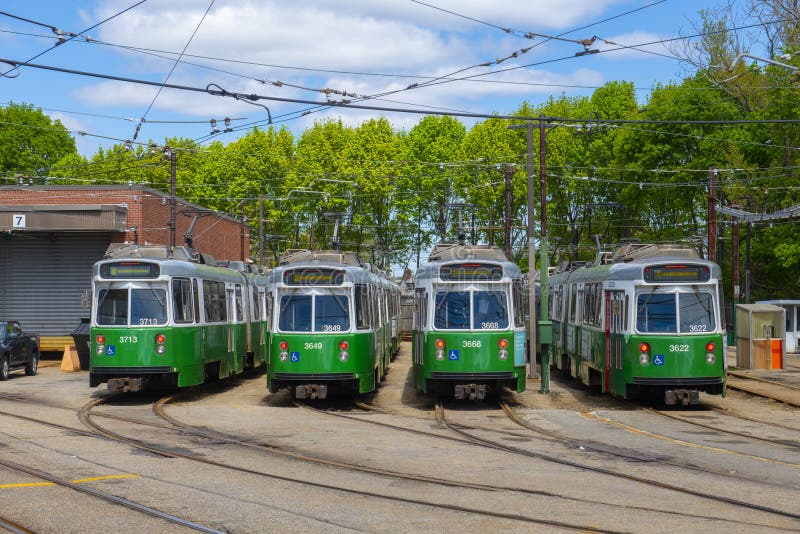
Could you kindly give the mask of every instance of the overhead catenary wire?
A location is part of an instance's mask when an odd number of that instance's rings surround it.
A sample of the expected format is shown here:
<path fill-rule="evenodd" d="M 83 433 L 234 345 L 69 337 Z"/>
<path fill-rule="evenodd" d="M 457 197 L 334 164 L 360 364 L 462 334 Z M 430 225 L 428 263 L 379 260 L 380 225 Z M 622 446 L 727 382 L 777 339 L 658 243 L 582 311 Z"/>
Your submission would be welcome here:
<path fill-rule="evenodd" d="M 164 84 L 170 79 L 181 58 L 192 41 L 215 2 L 215 0 L 211 0 L 210 4 L 202 16 L 177 59 L 164 79 Z M 141 128 L 145 121 L 147 115 L 150 111 L 163 90 L 164 85 L 163 83 L 159 88 L 137 124 L 132 140 L 137 140 Z"/>
<path fill-rule="evenodd" d="M 76 34 L 69 34 L 68 38 L 62 40 L 60 39 L 51 47 L 35 55 L 26 61 L 18 64 L 11 69 L 3 73 L 0 73 L 0 77 L 9 77 L 9 74 L 20 67 L 26 65 L 31 61 L 40 57 L 62 44 L 72 40 L 92 30 L 107 22 L 116 18 L 138 6 L 146 2 L 148 0 L 140 0 L 134 4 L 95 24 Z M 4 11 L 3 14 L 7 14 Z"/>

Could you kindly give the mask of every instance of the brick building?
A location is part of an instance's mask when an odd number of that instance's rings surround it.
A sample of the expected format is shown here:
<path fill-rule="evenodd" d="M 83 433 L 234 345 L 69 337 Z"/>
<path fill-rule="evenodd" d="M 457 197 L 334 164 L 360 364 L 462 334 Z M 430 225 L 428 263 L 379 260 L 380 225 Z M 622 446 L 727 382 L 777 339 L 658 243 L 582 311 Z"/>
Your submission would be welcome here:
<path fill-rule="evenodd" d="M 26 330 L 39 332 L 42 337 L 42 350 L 63 350 L 64 345 L 72 342 L 69 334 L 89 312 L 92 264 L 102 257 L 110 243 L 170 244 L 171 203 L 169 194 L 142 186 L 30 186 L 0 186 L 0 319 L 20 320 Z M 175 246 L 186 245 L 184 237 L 193 222 L 192 237 L 194 249 L 220 260 L 247 260 L 249 256 L 249 228 L 239 220 L 176 198 L 175 207 Z"/>

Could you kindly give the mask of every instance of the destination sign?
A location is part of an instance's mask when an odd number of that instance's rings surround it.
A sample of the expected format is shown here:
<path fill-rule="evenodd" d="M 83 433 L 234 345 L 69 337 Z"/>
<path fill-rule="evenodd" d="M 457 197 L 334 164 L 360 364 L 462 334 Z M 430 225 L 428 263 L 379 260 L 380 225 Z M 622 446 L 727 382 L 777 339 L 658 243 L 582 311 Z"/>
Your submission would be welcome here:
<path fill-rule="evenodd" d="M 502 279 L 503 275 L 503 268 L 499 265 L 476 263 L 464 263 L 460 264 L 455 264 L 445 265 L 440 267 L 440 278 L 444 281 L 498 281 Z"/>
<path fill-rule="evenodd" d="M 644 270 L 644 280 L 647 282 L 687 283 L 700 282 L 707 282 L 710 278 L 710 271 L 709 267 L 701 265 L 681 264 L 663 265 L 647 267 Z"/>
<path fill-rule="evenodd" d="M 107 263 L 100 266 L 100 275 L 102 278 L 123 279 L 135 279 L 158 278 L 160 274 L 160 270 L 159 265 L 145 262 L 128 261 L 124 262 Z"/>
<path fill-rule="evenodd" d="M 286 271 L 283 276 L 283 281 L 285 285 L 294 286 L 321 285 L 342 285 L 344 281 L 344 271 L 329 269 L 320 269 L 314 268 L 312 269 L 296 269 Z"/>

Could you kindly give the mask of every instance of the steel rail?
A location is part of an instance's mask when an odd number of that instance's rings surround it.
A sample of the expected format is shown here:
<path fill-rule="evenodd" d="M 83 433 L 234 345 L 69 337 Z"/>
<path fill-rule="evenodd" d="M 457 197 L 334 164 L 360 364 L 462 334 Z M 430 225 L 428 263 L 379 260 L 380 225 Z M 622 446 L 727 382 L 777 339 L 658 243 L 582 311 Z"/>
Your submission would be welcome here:
<path fill-rule="evenodd" d="M 715 495 L 672 484 L 591 465 L 564 459 L 542 453 L 522 449 L 495 442 L 469 433 L 453 426 L 448 423 L 445 416 L 444 407 L 441 400 L 437 400 L 436 409 L 437 421 L 444 427 L 471 440 L 481 443 L 490 448 L 524 456 L 535 458 L 578 469 L 598 473 L 676 492 L 719 502 L 747 509 L 760 511 L 793 519 L 800 520 L 800 514 L 794 513 L 765 506 L 750 503 L 736 499 Z"/>

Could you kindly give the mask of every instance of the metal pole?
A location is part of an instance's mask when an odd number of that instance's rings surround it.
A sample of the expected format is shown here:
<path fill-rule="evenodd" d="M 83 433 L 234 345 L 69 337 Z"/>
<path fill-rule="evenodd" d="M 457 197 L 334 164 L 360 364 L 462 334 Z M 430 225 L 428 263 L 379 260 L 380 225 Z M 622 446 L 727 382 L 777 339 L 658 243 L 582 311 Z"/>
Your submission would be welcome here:
<path fill-rule="evenodd" d="M 735 329 L 736 305 L 738 304 L 740 295 L 739 278 L 739 220 L 734 218 L 732 229 L 732 268 L 733 272 L 732 276 L 733 284 L 733 305 L 734 331 Z"/>
<path fill-rule="evenodd" d="M 263 195 L 259 195 L 259 264 L 263 266 L 264 265 L 265 245 L 264 241 L 265 237 L 264 220 L 264 199 Z"/>
<path fill-rule="evenodd" d="M 505 191 L 505 223 L 504 227 L 505 235 L 505 248 L 506 256 L 510 261 L 512 257 L 511 244 L 511 180 L 513 171 L 513 167 L 508 165 L 504 165 Z"/>
<path fill-rule="evenodd" d="M 745 303 L 751 303 L 750 282 L 750 241 L 752 224 L 749 220 L 746 224 L 746 232 L 745 277 Z"/>
<path fill-rule="evenodd" d="M 170 189 L 171 193 L 170 200 L 170 217 L 169 228 L 170 250 L 174 249 L 176 242 L 176 152 L 171 149 L 169 154 L 170 160 Z"/>
<path fill-rule="evenodd" d="M 245 262 L 247 258 L 246 251 L 246 243 L 245 245 L 246 237 L 246 224 L 245 207 L 245 203 L 240 201 L 241 215 L 241 222 L 240 245 L 240 261 Z"/>
<path fill-rule="evenodd" d="M 716 179 L 717 173 L 716 169 L 712 167 L 708 172 L 709 183 L 708 190 L 708 219 L 707 223 L 708 243 L 708 259 L 713 262 L 716 262 L 716 247 L 717 234 L 716 211 Z"/>
<path fill-rule="evenodd" d="M 547 197 L 546 184 L 546 124 L 544 116 L 540 114 L 539 121 L 540 204 L 541 234 L 540 257 L 540 302 L 539 337 L 541 356 L 541 380 L 540 393 L 544 394 L 549 393 L 549 347 L 552 337 L 552 324 L 547 320 L 549 275 L 548 268 L 549 264 L 547 230 L 547 212 L 546 201 Z"/>
<path fill-rule="evenodd" d="M 529 359 L 528 378 L 535 379 L 539 377 L 536 367 L 536 309 L 534 274 L 535 268 L 534 212 L 535 198 L 533 135 L 533 129 L 537 126 L 531 122 L 526 122 L 525 125 L 511 125 L 508 129 L 518 129 L 525 128 L 527 153 L 526 165 L 527 181 L 527 232 L 528 254 L 528 273 L 529 277 L 528 300 L 529 332 L 528 353 Z M 490 227 L 493 225 L 490 219 Z"/>

